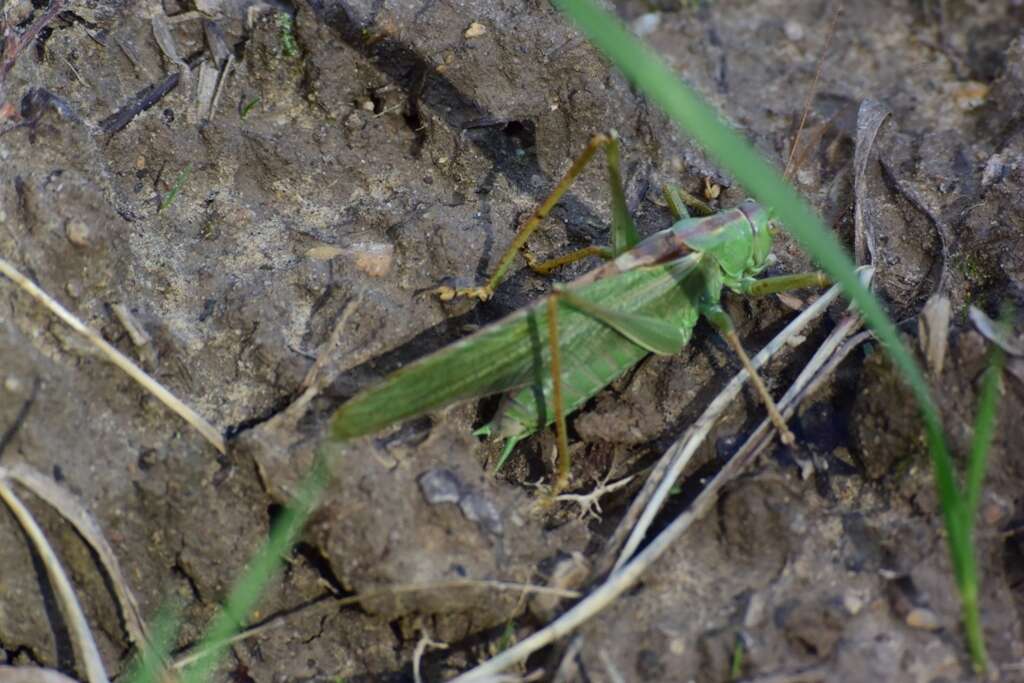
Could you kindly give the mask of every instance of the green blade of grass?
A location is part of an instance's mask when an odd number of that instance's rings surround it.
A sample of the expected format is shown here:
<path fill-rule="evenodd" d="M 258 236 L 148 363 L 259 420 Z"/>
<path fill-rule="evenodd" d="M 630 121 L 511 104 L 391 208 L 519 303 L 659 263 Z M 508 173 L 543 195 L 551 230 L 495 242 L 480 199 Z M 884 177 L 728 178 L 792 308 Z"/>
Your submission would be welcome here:
<path fill-rule="evenodd" d="M 126 681 L 158 681 L 163 673 L 167 655 L 173 647 L 180 623 L 180 610 L 172 603 L 166 603 L 160 610 L 152 624 L 150 645 L 137 654 L 136 658 L 130 666 L 126 675 Z"/>
<path fill-rule="evenodd" d="M 735 638 L 730 667 L 729 681 L 738 681 L 742 678 L 744 655 L 745 650 L 743 640 L 738 633 Z"/>
<path fill-rule="evenodd" d="M 954 557 L 954 565 L 960 564 L 965 569 L 960 588 L 963 609 L 964 629 L 973 661 L 976 667 L 983 670 L 987 655 L 981 623 L 978 597 L 980 592 L 974 558 L 973 534 L 982 486 L 995 429 L 1000 384 L 1005 357 L 1001 349 L 997 345 L 992 349 L 980 392 L 971 448 L 966 471 L 962 510 L 965 538 L 956 538 L 950 535 L 950 551 Z"/>
<path fill-rule="evenodd" d="M 301 483 L 297 492 L 272 528 L 269 538 L 250 562 L 240 578 L 236 581 L 226 602 L 213 621 L 206 634 L 196 648 L 200 655 L 196 661 L 183 672 L 179 680 L 183 683 L 200 683 L 209 679 L 221 656 L 230 643 L 232 636 L 241 630 L 248 615 L 255 606 L 267 585 L 282 565 L 282 558 L 294 543 L 313 509 L 327 479 L 323 458 L 318 455 L 314 465 Z M 128 680 L 132 683 L 156 683 L 159 679 L 159 668 L 152 663 L 166 660 L 169 641 L 160 645 L 157 653 L 144 653 L 142 661 L 150 665 L 139 667 Z"/>
<path fill-rule="evenodd" d="M 240 110 L 240 118 L 244 120 L 250 112 L 260 101 L 260 97 L 254 97 L 245 104 Z"/>
<path fill-rule="evenodd" d="M 1004 361 L 1004 353 L 998 347 L 994 347 L 991 352 L 989 365 L 985 373 L 979 397 L 979 401 L 965 483 L 965 512 L 972 521 L 978 508 L 983 479 L 987 464 L 987 458 L 994 434 L 1000 383 Z"/>
<path fill-rule="evenodd" d="M 604 53 L 640 91 L 656 104 L 686 133 L 697 139 L 713 158 L 766 206 L 773 207 L 777 216 L 805 250 L 843 289 L 847 296 L 855 303 L 916 398 L 924 422 L 936 485 L 952 549 L 958 545 L 971 548 L 970 527 L 965 524 L 964 502 L 957 487 L 953 464 L 942 432 L 939 414 L 922 373 L 878 301 L 858 280 L 852 262 L 837 240 L 810 208 L 785 181 L 744 139 L 721 122 L 713 109 L 706 104 L 647 46 L 628 32 L 618 19 L 597 7 L 589 0 L 552 0 L 554 5 L 569 16 L 596 47 Z M 976 574 L 973 551 L 965 553 L 951 553 L 958 587 L 966 587 Z M 976 660 L 975 665 L 983 669 L 985 662 Z"/>
<path fill-rule="evenodd" d="M 251 561 L 248 568 L 236 582 L 221 612 L 217 615 L 197 649 L 203 654 L 195 663 L 186 669 L 180 679 L 182 683 L 199 683 L 208 680 L 233 635 L 241 630 L 249 613 L 253 610 L 263 591 L 283 563 L 282 558 L 291 548 L 313 509 L 326 480 L 326 473 L 322 458 L 318 458 L 300 486 L 299 491 L 286 507 L 271 531 L 269 539 Z"/>
<path fill-rule="evenodd" d="M 191 162 L 183 170 L 179 172 L 171 189 L 160 203 L 158 207 L 158 214 L 169 207 L 183 187 L 191 171 L 192 167 Z"/>

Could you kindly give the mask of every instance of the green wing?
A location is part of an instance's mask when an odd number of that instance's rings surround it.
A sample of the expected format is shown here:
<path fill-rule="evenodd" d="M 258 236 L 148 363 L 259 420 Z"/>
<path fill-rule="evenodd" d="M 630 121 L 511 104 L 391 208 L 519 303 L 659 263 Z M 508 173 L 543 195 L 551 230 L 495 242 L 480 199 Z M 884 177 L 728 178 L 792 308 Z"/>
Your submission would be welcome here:
<path fill-rule="evenodd" d="M 679 326 L 661 318 L 648 315 L 630 313 L 609 309 L 602 305 L 568 292 L 564 292 L 560 295 L 567 303 L 608 326 L 630 341 L 649 352 L 664 355 L 678 354 L 686 343 L 688 336 Z"/>
<path fill-rule="evenodd" d="M 391 424 L 420 415 L 448 404 L 508 391 L 534 382 L 548 370 L 547 318 L 545 299 L 535 303 L 393 373 L 377 384 L 357 394 L 337 410 L 331 420 L 331 436 L 338 441 L 375 432 Z M 611 310 L 640 313 L 649 308 L 657 309 L 657 302 L 671 292 L 698 264 L 698 256 L 692 255 L 668 264 L 633 270 L 570 289 L 574 298 L 582 298 Z M 607 324 L 564 302 L 559 308 L 559 341 L 562 354 L 567 355 L 586 343 L 597 328 Z"/>

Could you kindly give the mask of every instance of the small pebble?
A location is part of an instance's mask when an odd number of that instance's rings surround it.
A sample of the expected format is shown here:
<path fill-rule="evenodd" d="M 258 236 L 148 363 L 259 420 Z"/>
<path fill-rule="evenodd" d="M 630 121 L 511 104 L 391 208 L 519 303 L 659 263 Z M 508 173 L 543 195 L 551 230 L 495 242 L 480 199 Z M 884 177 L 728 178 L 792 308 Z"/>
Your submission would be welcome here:
<path fill-rule="evenodd" d="M 639 37 L 645 37 L 656 31 L 660 26 L 662 17 L 660 13 L 656 12 L 652 12 L 641 15 L 634 20 L 632 24 L 633 32 Z"/>
<path fill-rule="evenodd" d="M 85 222 L 78 220 L 72 220 L 66 224 L 66 235 L 68 240 L 73 244 L 80 247 L 85 247 L 89 245 L 91 234 L 91 229 Z"/>
<path fill-rule="evenodd" d="M 478 491 L 471 491 L 462 497 L 459 503 L 459 507 L 466 519 L 477 523 L 485 530 L 499 537 L 503 532 L 503 523 L 498 509 L 494 502 Z"/>
<path fill-rule="evenodd" d="M 981 515 L 982 519 L 987 526 L 994 527 L 998 527 L 1011 516 L 1013 507 L 1011 502 L 993 494 L 989 494 L 986 501 L 981 505 Z"/>
<path fill-rule="evenodd" d="M 985 187 L 1001 180 L 1005 177 L 1007 170 L 1007 165 L 1001 154 L 994 154 L 988 160 L 983 171 L 981 183 Z"/>
<path fill-rule="evenodd" d="M 71 298 L 76 299 L 80 298 L 83 292 L 82 284 L 76 280 L 70 280 L 65 284 L 65 289 L 67 293 Z"/>
<path fill-rule="evenodd" d="M 766 602 L 764 596 L 760 593 L 756 592 L 752 594 L 745 613 L 743 623 L 746 628 L 751 629 L 757 627 L 764 621 L 765 615 Z"/>
<path fill-rule="evenodd" d="M 11 375 L 4 380 L 4 387 L 7 392 L 14 394 L 19 394 L 23 386 L 22 382 L 18 377 Z"/>
<path fill-rule="evenodd" d="M 787 39 L 793 42 L 798 42 L 804 38 L 804 29 L 801 23 L 795 20 L 791 19 L 784 23 L 784 33 Z"/>
<path fill-rule="evenodd" d="M 428 470 L 418 478 L 418 483 L 425 500 L 430 504 L 434 505 L 444 503 L 459 503 L 462 496 L 462 486 L 456 474 L 450 470 L 442 468 Z"/>
<path fill-rule="evenodd" d="M 486 26 L 478 22 L 472 22 L 463 35 L 468 39 L 478 37 L 483 35 L 487 32 Z"/>
<path fill-rule="evenodd" d="M 863 609 L 864 601 L 861 597 L 853 593 L 848 593 L 843 596 L 842 601 L 844 609 L 852 616 L 858 614 Z"/>
<path fill-rule="evenodd" d="M 356 268 L 370 277 L 381 277 L 390 272 L 394 258 L 394 246 L 386 243 L 359 243 L 351 247 L 349 251 L 354 256 Z"/>
<path fill-rule="evenodd" d="M 940 629 L 941 627 L 938 617 L 932 610 L 920 607 L 915 607 L 908 612 L 905 618 L 906 623 L 913 628 L 924 630 L 933 631 Z"/>

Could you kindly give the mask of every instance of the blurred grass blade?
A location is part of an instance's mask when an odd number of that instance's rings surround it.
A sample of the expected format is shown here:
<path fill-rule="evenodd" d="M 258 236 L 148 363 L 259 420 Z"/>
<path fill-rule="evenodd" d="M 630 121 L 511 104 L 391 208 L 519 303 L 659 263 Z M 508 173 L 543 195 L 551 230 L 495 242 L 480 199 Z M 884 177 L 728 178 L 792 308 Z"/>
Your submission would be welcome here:
<path fill-rule="evenodd" d="M 171 189 L 159 204 L 157 212 L 160 213 L 169 207 L 173 202 L 183 187 L 191 172 L 192 167 L 191 163 L 179 172 Z"/>
<path fill-rule="evenodd" d="M 956 538 L 950 533 L 950 546 L 954 559 L 954 565 L 966 567 L 960 585 L 965 633 L 975 667 L 980 670 L 984 670 L 987 659 L 978 601 L 980 590 L 975 564 L 975 553 L 973 545 L 973 533 L 988 457 L 994 434 L 1005 354 L 997 345 L 990 351 L 990 361 L 985 373 L 980 391 L 969 460 L 968 459 L 961 513 L 965 530 L 964 538 Z"/>
<path fill-rule="evenodd" d="M 310 472 L 299 486 L 299 491 L 275 523 L 267 541 L 250 562 L 244 573 L 236 582 L 222 609 L 218 613 L 203 639 L 195 648 L 200 655 L 194 664 L 186 668 L 178 680 L 184 683 L 197 683 L 209 680 L 214 669 L 233 636 L 240 631 L 270 581 L 282 565 L 282 558 L 292 547 L 314 507 L 326 481 L 327 474 L 322 457 L 318 456 Z M 166 660 L 174 639 L 168 636 L 159 641 L 156 652 L 142 653 L 141 664 L 125 679 L 133 683 L 156 683 L 161 680 L 159 663 Z M 170 630 L 174 628 L 174 620 L 168 620 Z"/>
<path fill-rule="evenodd" d="M 998 408 L 997 402 L 1005 357 L 1001 349 L 994 347 L 991 352 L 989 365 L 985 373 L 979 397 L 978 411 L 976 417 L 970 455 L 968 462 L 965 489 L 965 513 L 972 524 L 979 504 L 981 489 L 987 464 L 988 453 L 993 439 Z"/>
<path fill-rule="evenodd" d="M 179 609 L 173 603 L 166 603 L 159 611 L 153 622 L 151 630 L 151 646 L 137 654 L 124 679 L 133 683 L 160 681 L 165 671 L 164 666 L 168 654 L 174 646 L 177 633 L 181 622 Z"/>
<path fill-rule="evenodd" d="M 267 585 L 282 565 L 284 555 L 289 552 L 314 507 L 326 480 L 326 469 L 322 458 L 318 456 L 311 470 L 301 484 L 295 497 L 286 507 L 272 528 L 269 539 L 251 561 L 248 568 L 236 582 L 222 610 L 216 617 L 203 639 L 197 646 L 202 655 L 193 665 L 187 668 L 180 679 L 182 683 L 200 683 L 208 680 L 233 635 L 243 628 L 249 614 L 255 607 Z"/>

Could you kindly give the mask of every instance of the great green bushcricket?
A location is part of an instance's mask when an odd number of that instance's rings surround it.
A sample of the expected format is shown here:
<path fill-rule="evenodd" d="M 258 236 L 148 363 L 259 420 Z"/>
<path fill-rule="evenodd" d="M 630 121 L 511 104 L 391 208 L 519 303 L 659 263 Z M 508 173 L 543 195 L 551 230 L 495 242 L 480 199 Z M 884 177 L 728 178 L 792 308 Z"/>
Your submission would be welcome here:
<path fill-rule="evenodd" d="M 331 418 L 330 439 L 343 442 L 454 402 L 503 393 L 497 416 L 476 433 L 506 439 L 499 467 L 518 441 L 555 422 L 558 448 L 558 471 L 553 489 L 559 491 L 568 484 L 569 468 L 565 417 L 650 353 L 676 354 L 686 345 L 700 316 L 704 316 L 723 336 L 742 361 L 785 443 L 794 440 L 739 342 L 731 319 L 719 304 L 723 287 L 752 297 L 829 283 L 823 274 L 814 272 L 756 279 L 771 260 L 772 235 L 777 229 L 768 211 L 749 199 L 736 207 L 702 217 L 690 217 L 686 204 L 707 210 L 701 201 L 675 188 L 666 188 L 664 196 L 677 222 L 641 241 L 627 208 L 620 171 L 618 135 L 596 134 L 556 187 L 521 228 L 485 286 L 457 290 L 445 287 L 438 292 L 443 300 L 459 296 L 488 300 L 529 238 L 597 151 L 605 151 L 612 196 L 612 247 L 590 247 L 541 264 L 527 257 L 532 268 L 541 273 L 590 255 L 602 256 L 607 262 L 537 302 L 399 370 L 348 400 Z"/>

